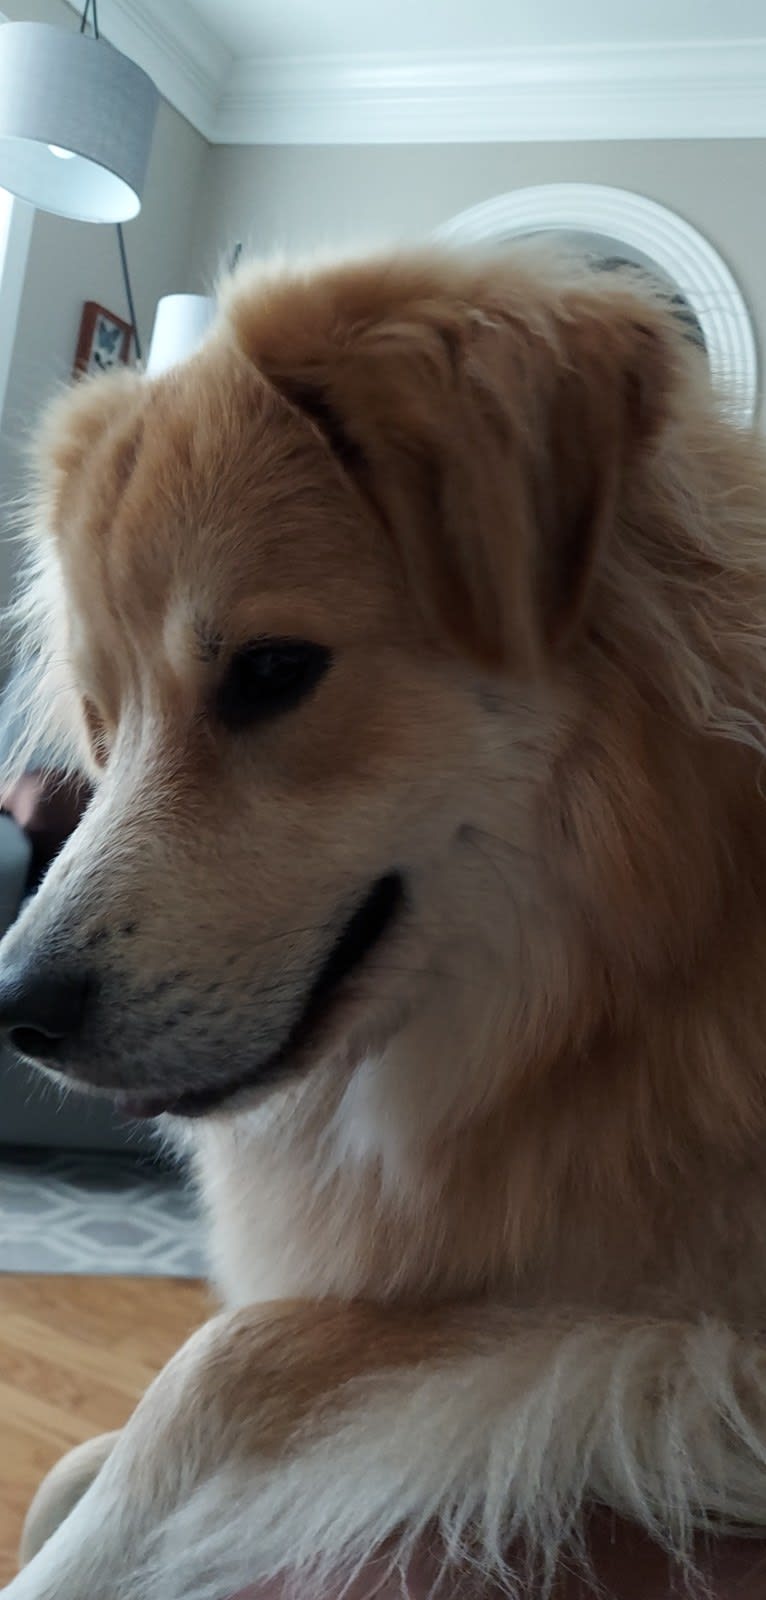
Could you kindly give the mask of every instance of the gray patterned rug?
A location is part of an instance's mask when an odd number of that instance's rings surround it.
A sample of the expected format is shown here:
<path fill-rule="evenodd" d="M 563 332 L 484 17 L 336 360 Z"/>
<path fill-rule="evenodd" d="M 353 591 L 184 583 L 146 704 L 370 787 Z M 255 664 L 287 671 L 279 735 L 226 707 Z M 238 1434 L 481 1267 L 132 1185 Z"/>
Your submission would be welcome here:
<path fill-rule="evenodd" d="M 131 1156 L 51 1153 L 0 1148 L 0 1272 L 197 1277 L 204 1274 L 202 1234 L 193 1194 L 178 1173 Z"/>

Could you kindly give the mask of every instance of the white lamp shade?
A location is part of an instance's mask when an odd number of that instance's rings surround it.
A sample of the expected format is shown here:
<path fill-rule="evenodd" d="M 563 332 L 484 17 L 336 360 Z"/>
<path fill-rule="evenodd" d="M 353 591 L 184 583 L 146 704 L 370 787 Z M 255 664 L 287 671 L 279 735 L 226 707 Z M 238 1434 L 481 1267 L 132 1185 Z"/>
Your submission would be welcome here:
<path fill-rule="evenodd" d="M 158 304 L 146 369 L 147 375 L 156 376 L 183 361 L 193 354 L 201 343 L 215 316 L 216 302 L 213 297 L 193 294 L 174 294 L 162 298 Z"/>
<path fill-rule="evenodd" d="M 111 223 L 125 221 L 138 214 L 158 103 L 158 93 L 150 78 L 134 63 L 103 40 L 43 23 L 16 22 L 0 25 L 0 187 L 42 209 L 77 220 Z"/>

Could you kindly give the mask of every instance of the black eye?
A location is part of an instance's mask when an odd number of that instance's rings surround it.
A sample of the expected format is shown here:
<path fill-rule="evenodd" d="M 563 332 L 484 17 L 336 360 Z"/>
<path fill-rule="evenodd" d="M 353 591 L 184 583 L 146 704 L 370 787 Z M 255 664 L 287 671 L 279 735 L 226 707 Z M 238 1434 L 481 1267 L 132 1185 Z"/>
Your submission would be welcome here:
<path fill-rule="evenodd" d="M 229 728 L 236 729 L 276 716 L 291 709 L 312 692 L 330 665 L 332 655 L 326 647 L 314 643 L 289 639 L 266 639 L 250 644 L 233 656 L 217 694 L 216 708 L 220 718 Z"/>

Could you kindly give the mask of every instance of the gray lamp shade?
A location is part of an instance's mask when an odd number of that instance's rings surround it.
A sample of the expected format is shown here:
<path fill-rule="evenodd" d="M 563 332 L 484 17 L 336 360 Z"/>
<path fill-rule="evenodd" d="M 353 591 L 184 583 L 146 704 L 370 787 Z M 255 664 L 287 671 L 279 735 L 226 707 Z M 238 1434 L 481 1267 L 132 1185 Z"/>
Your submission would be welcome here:
<path fill-rule="evenodd" d="M 159 95 L 150 78 L 136 64 L 103 40 L 43 23 L 19 22 L 0 25 L 0 187 L 42 209 L 77 220 L 110 223 L 125 221 L 139 213 Z"/>

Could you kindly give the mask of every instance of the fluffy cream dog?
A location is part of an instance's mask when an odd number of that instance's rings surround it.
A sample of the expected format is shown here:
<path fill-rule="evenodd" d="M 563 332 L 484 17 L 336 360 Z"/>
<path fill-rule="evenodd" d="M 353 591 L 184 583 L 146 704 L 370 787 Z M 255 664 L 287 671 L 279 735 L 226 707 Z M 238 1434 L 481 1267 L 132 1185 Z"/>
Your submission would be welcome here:
<path fill-rule="evenodd" d="M 16 1045 L 45 1069 L 114 1096 L 131 1115 L 166 1116 L 189 1145 L 210 1219 L 212 1261 L 224 1308 L 162 1372 L 122 1434 L 53 1482 L 29 1530 L 29 1554 L 105 1462 L 72 1511 L 4 1593 L 12 1600 L 212 1600 L 287 1571 L 317 1595 L 323 1574 L 347 1575 L 381 1551 L 400 1565 L 423 1539 L 438 1539 L 450 1587 L 461 1565 L 502 1584 L 522 1549 L 544 1584 L 594 1501 L 627 1516 L 685 1558 L 695 1529 L 766 1523 L 766 980 L 766 820 L 762 776 L 766 671 L 766 453 L 762 442 L 726 422 L 671 313 L 630 285 L 523 252 L 493 265 L 435 256 L 395 257 L 301 273 L 240 273 L 225 294 L 218 326 L 198 357 L 158 381 L 125 373 L 79 386 L 55 407 L 43 439 L 23 624 L 34 663 L 34 737 L 44 719 L 64 758 L 96 779 L 94 802 L 2 949 L 2 1018 Z"/>

